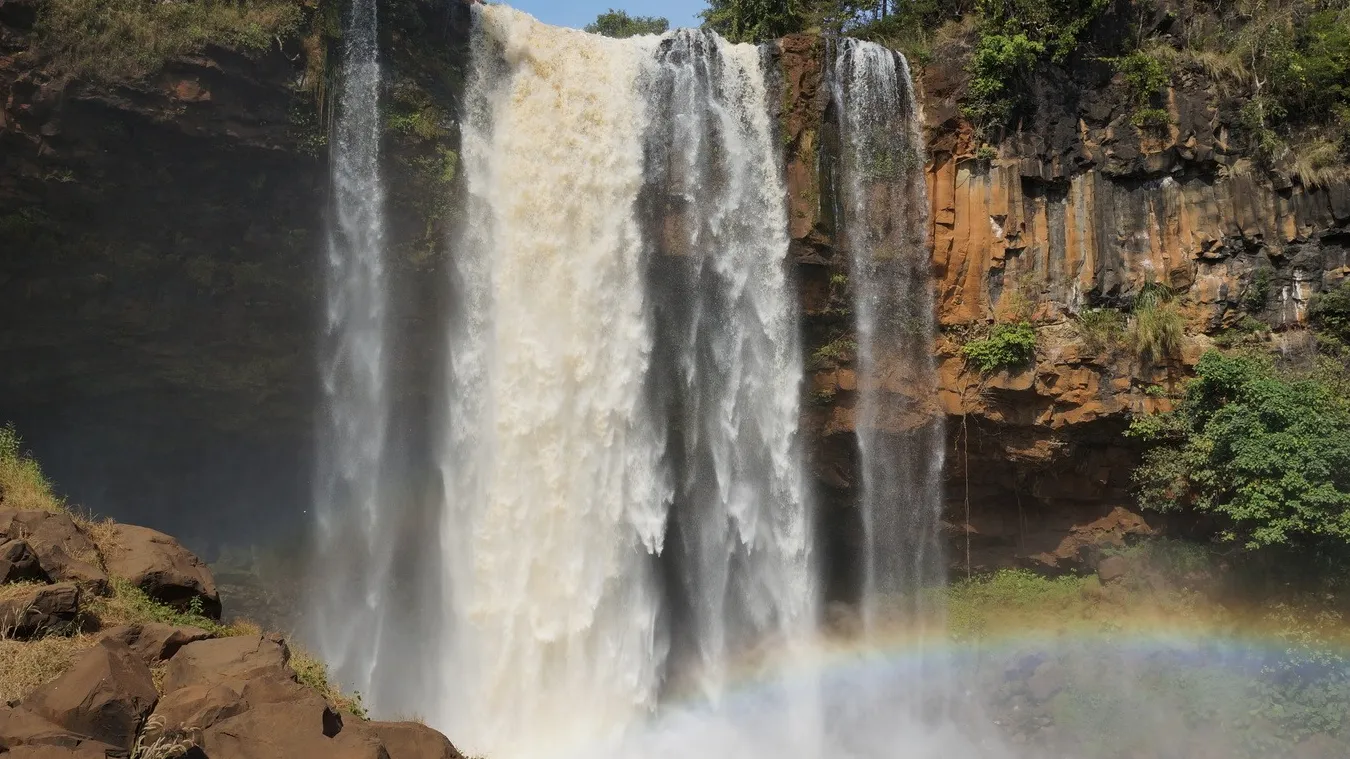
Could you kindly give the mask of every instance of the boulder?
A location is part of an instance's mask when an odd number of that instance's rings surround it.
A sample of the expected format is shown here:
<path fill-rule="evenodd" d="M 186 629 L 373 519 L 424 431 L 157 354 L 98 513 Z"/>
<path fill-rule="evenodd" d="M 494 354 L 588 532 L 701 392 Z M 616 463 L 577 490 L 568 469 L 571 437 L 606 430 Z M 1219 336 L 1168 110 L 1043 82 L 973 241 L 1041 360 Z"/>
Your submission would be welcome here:
<path fill-rule="evenodd" d="M 294 675 L 286 665 L 289 660 L 289 652 L 284 643 L 272 637 L 250 635 L 198 641 L 184 645 L 170 661 L 163 683 L 163 692 L 170 693 L 192 685 L 212 685 L 230 683 L 243 687 L 243 683 L 252 680 L 262 681 L 280 679 L 294 681 Z"/>
<path fill-rule="evenodd" d="M 211 638 L 212 634 L 205 630 L 191 626 L 179 626 L 156 623 L 119 626 L 106 632 L 102 638 L 116 640 L 126 645 L 144 661 L 151 666 L 170 659 L 186 644 Z"/>
<path fill-rule="evenodd" d="M 125 578 L 143 590 L 154 600 L 182 609 L 188 609 L 194 599 L 200 599 L 202 614 L 218 620 L 221 613 L 220 599 L 212 574 L 204 562 L 171 537 L 149 528 L 117 524 L 112 527 L 112 539 L 104 548 L 104 563 L 111 574 Z"/>
<path fill-rule="evenodd" d="M 373 737 L 383 744 L 391 759 L 465 759 L 462 755 L 442 733 L 418 722 L 359 722 L 347 729 L 366 734 Z"/>
<path fill-rule="evenodd" d="M 1097 564 L 1097 573 L 1102 583 L 1109 583 L 1125 577 L 1130 571 L 1130 561 L 1122 556 L 1116 555 L 1104 558 Z"/>
<path fill-rule="evenodd" d="M 225 685 L 193 685 L 167 693 L 161 697 L 150 720 L 160 726 L 182 733 L 196 734 L 225 720 L 248 711 L 250 705 L 239 692 Z"/>
<path fill-rule="evenodd" d="M 204 753 L 212 759 L 392 759 L 377 738 L 356 730 L 333 732 L 333 725 L 309 703 L 273 704 L 265 709 L 253 709 L 225 720 L 204 731 L 199 745 Z"/>
<path fill-rule="evenodd" d="M 31 638 L 54 632 L 66 632 L 75 626 L 79 613 L 81 591 L 75 583 L 62 583 L 53 585 L 22 585 L 5 587 L 0 597 L 0 637 Z"/>
<path fill-rule="evenodd" d="M 91 742 L 87 742 L 73 748 L 50 746 L 20 746 L 2 755 L 7 759 L 124 759 L 130 756 L 129 752 L 112 747 Z"/>
<path fill-rule="evenodd" d="M 119 748 L 132 749 L 138 729 L 155 706 L 157 692 L 148 666 L 122 642 L 104 639 L 80 657 L 65 674 L 39 688 L 23 700 L 23 707 L 70 731 Z"/>
<path fill-rule="evenodd" d="M 77 749 L 83 746 L 91 746 L 98 749 L 113 748 L 76 734 L 24 708 L 0 706 L 0 754 L 7 758 L 14 755 L 5 751 L 12 752 L 19 747 L 48 747 L 62 749 Z"/>
<path fill-rule="evenodd" d="M 20 540 L 0 541 L 0 584 L 32 580 L 47 580 L 36 555 L 26 541 Z"/>
<path fill-rule="evenodd" d="M 1057 662 L 1047 661 L 1039 665 L 1027 681 L 1027 691 L 1034 703 L 1043 703 L 1048 701 L 1063 689 L 1065 677 L 1063 669 Z"/>
<path fill-rule="evenodd" d="M 108 581 L 106 573 L 99 567 L 100 559 L 98 550 L 91 539 L 85 534 L 68 514 L 38 510 L 0 509 L 0 540 L 23 540 L 37 557 L 43 573 L 53 582 L 74 582 L 91 587 L 97 592 L 106 592 Z"/>

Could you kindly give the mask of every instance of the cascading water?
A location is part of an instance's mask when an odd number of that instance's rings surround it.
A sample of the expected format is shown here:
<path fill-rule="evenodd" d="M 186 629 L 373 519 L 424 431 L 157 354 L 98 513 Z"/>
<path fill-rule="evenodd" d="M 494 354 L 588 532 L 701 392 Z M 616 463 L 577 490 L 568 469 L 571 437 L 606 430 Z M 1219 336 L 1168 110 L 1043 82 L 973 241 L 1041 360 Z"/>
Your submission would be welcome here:
<path fill-rule="evenodd" d="M 931 268 L 927 247 L 927 201 L 920 116 L 907 63 L 901 55 L 873 43 L 847 39 L 837 42 L 832 87 L 840 123 L 844 239 L 851 256 L 850 280 L 857 326 L 859 390 L 856 421 L 862 479 L 861 508 L 865 532 L 862 601 L 863 629 L 874 635 L 892 612 L 913 618 L 927 613 L 920 590 L 942 584 L 946 573 L 940 538 L 942 500 L 941 479 L 945 441 L 942 416 L 934 401 L 937 382 L 933 351 L 936 324 Z"/>
<path fill-rule="evenodd" d="M 694 32 L 618 41 L 550 27 L 504 7 L 477 7 L 463 138 L 468 198 L 466 232 L 456 249 L 455 287 L 459 309 L 452 332 L 444 451 L 446 580 L 452 596 L 443 682 L 451 682 L 437 715 L 469 750 L 507 759 L 600 740 L 654 710 L 666 671 L 674 604 L 687 623 L 678 634 L 696 660 L 694 679 L 715 695 L 733 653 L 769 637 L 790 638 L 810 629 L 814 591 L 808 564 L 808 524 L 795 436 L 800 368 L 793 305 L 783 263 L 787 246 L 783 191 L 768 113 L 767 88 L 758 50 Z M 648 276 L 690 288 L 687 302 L 652 303 Z M 653 366 L 673 362 L 678 382 L 663 384 Z M 681 203 L 656 214 L 656 196 Z M 676 541 L 666 540 L 672 513 Z M 661 578 L 674 573 L 677 591 Z"/>
<path fill-rule="evenodd" d="M 782 642 L 798 641 L 813 622 L 815 594 L 809 554 L 809 529 L 796 436 L 801 377 L 795 299 L 782 262 L 788 245 L 784 185 L 780 176 L 760 50 L 747 45 L 733 46 L 705 33 L 682 29 L 661 43 L 653 66 L 643 72 L 642 93 L 654 113 L 648 135 L 648 183 L 660 204 L 667 255 L 657 264 L 656 292 L 660 357 L 655 376 L 671 385 L 662 393 L 671 417 L 675 491 L 675 529 L 688 653 L 694 660 L 681 673 L 714 698 L 726 684 L 727 668 L 737 649 L 772 638 Z"/>
<path fill-rule="evenodd" d="M 386 292 L 384 193 L 379 164 L 380 125 L 379 110 L 380 73 L 375 0 L 353 0 L 345 38 L 343 78 L 332 151 L 333 206 L 326 262 L 326 320 L 321 369 L 323 404 L 319 431 L 314 503 L 318 542 L 314 606 L 308 620 L 319 650 L 345 684 L 368 693 L 376 671 L 385 622 L 389 617 L 386 587 L 393 541 L 386 539 L 381 487 L 388 427 Z"/>

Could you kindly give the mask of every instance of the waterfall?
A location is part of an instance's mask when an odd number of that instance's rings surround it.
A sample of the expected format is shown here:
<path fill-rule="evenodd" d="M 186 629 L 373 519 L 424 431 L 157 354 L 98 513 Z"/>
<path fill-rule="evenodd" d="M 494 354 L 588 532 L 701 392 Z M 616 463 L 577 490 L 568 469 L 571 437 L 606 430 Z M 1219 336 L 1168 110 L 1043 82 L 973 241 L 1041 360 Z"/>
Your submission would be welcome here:
<path fill-rule="evenodd" d="M 653 712 L 677 662 L 707 695 L 717 696 L 734 658 L 767 641 L 798 641 L 811 633 L 815 588 L 809 565 L 809 522 L 796 435 L 801 376 L 794 293 L 786 275 L 786 208 L 761 50 L 694 31 L 617 41 L 548 26 L 503 6 L 474 7 L 473 62 L 462 125 L 467 192 L 464 231 L 456 245 L 442 458 L 446 650 L 440 660 L 441 699 L 432 715 L 468 752 L 503 759 L 563 751 L 611 737 Z"/>
<path fill-rule="evenodd" d="M 927 202 L 920 114 L 904 56 L 872 43 L 846 39 L 839 41 L 833 63 L 832 88 L 841 127 L 843 242 L 850 254 L 850 281 L 857 327 L 859 394 L 855 417 L 862 479 L 861 509 L 865 534 L 862 599 L 863 628 L 874 635 L 892 612 L 911 618 L 927 612 L 920 589 L 942 584 L 946 571 L 941 549 L 941 478 L 945 440 L 942 414 L 935 401 L 937 382 L 933 349 L 936 326 L 932 276 L 927 244 Z"/>
<path fill-rule="evenodd" d="M 813 621 L 814 588 L 808 549 L 808 526 L 796 432 L 802 374 L 794 291 L 782 263 L 788 245 L 784 182 L 780 175 L 761 51 L 751 46 L 732 46 L 710 34 L 682 29 L 663 42 L 642 87 L 654 114 L 648 138 L 649 183 L 662 211 L 665 250 L 657 290 L 660 344 L 665 350 L 656 375 L 673 385 L 663 394 L 674 422 L 672 442 L 683 471 L 675 475 L 675 528 L 690 662 L 684 673 L 705 695 L 715 696 L 724 686 L 730 661 L 738 649 L 770 639 L 793 640 Z"/>
<path fill-rule="evenodd" d="M 325 330 L 320 363 L 323 404 L 320 414 L 314 500 L 318 559 L 312 572 L 316 587 L 309 622 L 319 651 L 346 685 L 369 694 L 389 613 L 386 587 L 393 545 L 385 533 L 389 521 L 380 495 L 388 425 L 386 287 L 384 193 L 379 164 L 380 123 L 379 112 L 380 73 L 375 0 L 354 0 L 346 29 L 342 85 L 332 146 L 332 217 L 327 248 Z"/>

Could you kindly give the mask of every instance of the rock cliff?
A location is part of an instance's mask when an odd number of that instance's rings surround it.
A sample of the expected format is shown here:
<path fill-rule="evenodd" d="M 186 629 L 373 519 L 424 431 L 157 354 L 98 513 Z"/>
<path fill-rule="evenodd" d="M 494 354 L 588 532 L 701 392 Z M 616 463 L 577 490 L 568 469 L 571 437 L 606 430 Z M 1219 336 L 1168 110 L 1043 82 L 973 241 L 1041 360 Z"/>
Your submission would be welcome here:
<path fill-rule="evenodd" d="M 5 0 L 0 9 L 0 419 L 16 421 L 55 476 L 79 502 L 172 532 L 211 557 L 214 542 L 250 543 L 305 524 L 318 308 L 317 265 L 324 246 L 328 57 L 337 44 L 328 4 L 304 1 L 301 28 L 264 52 L 241 53 L 218 45 L 171 59 L 144 80 L 98 83 L 64 74 L 35 27 L 45 0 Z M 940 313 L 941 407 L 948 418 L 947 489 L 956 566 L 1029 562 L 1066 567 L 1095 539 L 1150 529 L 1130 508 L 1129 475 L 1136 455 L 1122 434 L 1132 414 L 1168 407 L 1199 353 L 1229 331 L 1272 343 L 1295 344 L 1309 298 L 1350 273 L 1350 185 L 1316 184 L 1258 168 L 1234 128 L 1234 106 L 1201 72 L 1182 72 L 1167 95 L 1167 126 L 1136 127 L 1126 95 L 1105 65 L 1035 79 L 1034 114 L 986 146 L 978 145 L 957 107 L 969 39 L 956 38 L 916 74 L 925 112 L 932 253 Z M 399 416 L 414 421 L 430 414 L 425 395 L 440 349 L 429 315 L 441 312 L 443 244 L 454 218 L 457 101 L 468 18 L 464 3 L 385 0 L 387 162 L 393 192 Z M 803 423 L 828 535 L 845 551 L 856 479 L 852 407 L 859 381 L 851 361 L 847 255 L 834 219 L 837 128 L 825 81 L 831 45 L 820 38 L 796 35 L 776 45 L 792 243 L 790 257 L 800 284 L 810 365 Z M 1151 284 L 1168 288 L 1187 323 L 1180 349 L 1148 360 L 1124 346 L 1087 339 L 1078 317 L 1087 310 L 1121 308 Z M 984 375 L 968 366 L 960 347 L 1014 311 L 1036 323 L 1038 343 L 1033 365 Z M 416 449 L 399 458 L 417 471 Z"/>
<path fill-rule="evenodd" d="M 1131 103 L 1107 66 L 1088 66 L 1070 76 L 1041 73 L 1034 81 L 1034 113 L 981 149 L 958 108 L 969 41 L 957 37 L 915 73 L 924 106 L 933 267 L 939 306 L 940 403 L 948 418 L 947 491 L 954 571 L 1022 563 L 1065 569 L 1094 558 L 1091 546 L 1153 529 L 1133 509 L 1129 485 L 1137 452 L 1122 436 L 1131 416 L 1169 408 L 1194 362 L 1219 337 L 1297 349 L 1310 297 L 1350 275 L 1350 184 L 1343 180 L 1315 184 L 1258 167 L 1236 133 L 1233 104 L 1199 72 L 1183 72 L 1167 93 L 1167 126 L 1134 126 Z M 824 45 L 805 37 L 785 39 L 781 48 L 790 108 L 785 119 L 794 245 L 816 362 L 808 426 L 825 503 L 848 510 L 856 479 L 851 405 L 859 382 L 846 350 L 849 332 L 839 274 L 846 272 L 848 251 L 835 232 L 831 209 L 832 136 L 836 119 L 820 80 L 828 66 Z M 1104 341 L 1086 333 L 1081 316 L 1096 309 L 1116 315 L 1147 287 L 1165 287 L 1186 324 L 1177 349 L 1161 357 L 1141 356 L 1121 336 Z M 960 348 L 996 321 L 1023 320 L 1036 324 L 1037 349 L 1031 365 L 984 374 L 969 364 Z"/>

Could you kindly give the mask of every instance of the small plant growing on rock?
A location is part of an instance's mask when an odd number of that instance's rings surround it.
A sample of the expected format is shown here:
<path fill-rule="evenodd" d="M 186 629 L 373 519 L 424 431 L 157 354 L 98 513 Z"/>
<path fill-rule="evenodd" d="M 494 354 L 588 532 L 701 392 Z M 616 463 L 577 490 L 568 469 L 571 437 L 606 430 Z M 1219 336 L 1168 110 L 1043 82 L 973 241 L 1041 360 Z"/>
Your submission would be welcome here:
<path fill-rule="evenodd" d="M 0 428 L 0 492 L 7 507 L 23 509 L 41 509 L 49 511 L 60 511 L 63 503 L 52 492 L 51 486 L 37 461 L 23 451 L 21 439 L 12 424 Z"/>
<path fill-rule="evenodd" d="M 1159 284 L 1149 284 L 1144 287 L 1136 298 L 1130 329 L 1130 343 L 1141 358 L 1154 361 L 1174 357 L 1179 353 L 1184 335 L 1185 323 L 1184 318 L 1174 301 L 1171 290 Z"/>
<path fill-rule="evenodd" d="M 970 341 L 962 348 L 962 352 L 969 362 L 973 363 L 983 373 L 989 373 L 1000 369 L 1024 366 L 1034 359 L 1037 338 L 1035 328 L 1030 322 L 1024 321 L 1013 324 L 996 324 L 987 338 Z"/>
<path fill-rule="evenodd" d="M 1122 344 L 1125 336 L 1127 321 L 1125 316 L 1121 311 L 1111 308 L 1092 308 L 1081 311 L 1076 317 L 1075 326 L 1084 345 L 1090 352 L 1099 353 Z"/>

